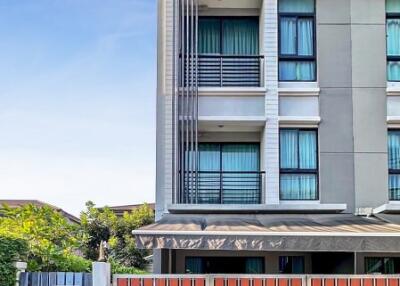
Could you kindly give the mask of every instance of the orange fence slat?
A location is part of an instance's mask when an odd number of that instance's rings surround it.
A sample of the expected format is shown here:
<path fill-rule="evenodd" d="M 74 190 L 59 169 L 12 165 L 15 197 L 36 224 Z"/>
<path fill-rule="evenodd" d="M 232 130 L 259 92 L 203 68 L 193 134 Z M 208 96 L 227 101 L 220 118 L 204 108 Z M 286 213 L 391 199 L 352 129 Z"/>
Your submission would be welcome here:
<path fill-rule="evenodd" d="M 350 286 L 361 286 L 361 279 L 357 278 L 351 278 L 350 281 Z"/>
<path fill-rule="evenodd" d="M 166 280 L 163 278 L 158 278 L 154 281 L 156 282 L 156 286 L 166 286 Z"/>
<path fill-rule="evenodd" d="M 385 284 L 385 279 L 383 278 L 378 278 L 374 281 L 376 281 L 375 284 L 377 286 L 385 286 L 386 282 Z"/>
<path fill-rule="evenodd" d="M 224 286 L 224 278 L 215 278 L 215 286 Z"/>
<path fill-rule="evenodd" d="M 168 279 L 169 282 L 169 286 L 178 286 L 179 284 L 179 282 L 177 278 L 172 278 Z"/>
<path fill-rule="evenodd" d="M 240 281 L 240 286 L 250 286 L 250 280 L 247 278 L 241 278 Z"/>
<path fill-rule="evenodd" d="M 266 278 L 265 285 L 266 286 L 276 286 L 275 283 L 275 279 L 273 278 L 268 278 L 267 280 Z"/>
<path fill-rule="evenodd" d="M 185 286 L 191 286 L 191 283 L 192 279 L 190 278 L 183 278 L 181 283 L 183 283 L 180 285 Z"/>
<path fill-rule="evenodd" d="M 289 284 L 289 280 L 285 278 L 279 278 L 278 281 L 278 286 L 288 286 Z"/>
<path fill-rule="evenodd" d="M 151 278 L 144 278 L 143 281 L 143 285 L 146 286 L 153 286 L 153 279 Z"/>
<path fill-rule="evenodd" d="M 369 278 L 365 278 L 364 280 L 363 278 L 363 286 L 373 286 L 373 279 Z"/>
<path fill-rule="evenodd" d="M 347 279 L 342 278 L 338 278 L 340 279 L 337 279 L 337 286 L 348 286 L 347 283 Z"/>
<path fill-rule="evenodd" d="M 253 281 L 253 286 L 263 286 L 262 279 L 258 278 L 255 278 Z"/>
<path fill-rule="evenodd" d="M 311 281 L 311 286 L 322 286 L 322 279 L 318 278 L 312 278 Z"/>
<path fill-rule="evenodd" d="M 399 286 L 398 284 L 399 280 L 395 278 L 389 278 L 388 281 L 388 285 L 391 286 Z"/>
<path fill-rule="evenodd" d="M 195 286 L 205 286 L 205 279 L 203 278 L 199 278 L 195 279 Z"/>
<path fill-rule="evenodd" d="M 235 278 L 229 278 L 228 281 L 228 286 L 238 286 L 236 285 L 237 283 L 237 279 Z"/>
<path fill-rule="evenodd" d="M 140 286 L 140 279 L 138 278 L 131 278 L 130 281 L 130 286 Z"/>
<path fill-rule="evenodd" d="M 299 278 L 292 278 L 291 281 L 291 286 L 302 286 L 302 280 Z"/>
<path fill-rule="evenodd" d="M 128 286 L 128 279 L 126 278 L 121 278 L 117 279 L 117 286 Z"/>
<path fill-rule="evenodd" d="M 335 286 L 335 280 L 331 278 L 327 278 L 329 279 L 325 279 L 325 286 Z"/>

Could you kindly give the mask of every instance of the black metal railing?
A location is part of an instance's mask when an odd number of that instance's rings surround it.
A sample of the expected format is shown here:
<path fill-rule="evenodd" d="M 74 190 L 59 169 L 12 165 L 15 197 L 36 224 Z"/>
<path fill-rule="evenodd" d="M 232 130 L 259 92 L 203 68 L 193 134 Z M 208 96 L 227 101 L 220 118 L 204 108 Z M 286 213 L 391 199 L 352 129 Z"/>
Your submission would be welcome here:
<path fill-rule="evenodd" d="M 185 76 L 186 81 L 180 86 L 187 86 L 187 82 L 195 79 L 197 74 L 199 87 L 262 87 L 264 70 L 264 57 L 260 55 L 225 55 L 201 54 L 198 57 L 198 72 L 191 73 L 192 63 L 190 67 L 187 66 L 187 60 L 185 59 L 184 73 L 189 72 L 190 76 L 188 77 Z"/>
<path fill-rule="evenodd" d="M 183 192 L 180 197 L 180 203 L 187 204 L 260 204 L 262 201 L 262 194 L 264 178 L 264 172 L 250 171 L 248 172 L 244 171 L 240 172 L 228 171 L 199 171 L 197 173 L 197 180 L 191 180 L 196 174 L 195 172 L 187 172 L 186 175 L 185 186 L 182 188 Z"/>

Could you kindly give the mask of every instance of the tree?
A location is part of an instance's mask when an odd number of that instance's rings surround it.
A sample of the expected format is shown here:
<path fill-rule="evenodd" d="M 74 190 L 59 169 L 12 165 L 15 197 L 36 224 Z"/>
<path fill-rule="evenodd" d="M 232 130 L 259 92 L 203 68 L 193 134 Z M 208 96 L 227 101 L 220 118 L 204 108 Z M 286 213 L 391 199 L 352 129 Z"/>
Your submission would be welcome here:
<path fill-rule="evenodd" d="M 109 208 L 97 209 L 91 201 L 86 204 L 87 210 L 81 214 L 82 229 L 86 239 L 83 251 L 86 258 L 95 260 L 98 256 L 98 250 L 101 242 L 106 241 L 109 247 L 109 256 L 111 261 L 125 267 L 134 267 L 142 269 L 146 266 L 145 256 L 149 254 L 146 250 L 136 249 L 134 236 L 132 234 L 132 230 L 151 223 L 154 221 L 154 215 L 152 210 L 145 204 L 139 208 L 132 211 L 124 213 L 123 217 L 117 217 Z"/>
<path fill-rule="evenodd" d="M 0 213 L 0 236 L 5 237 L 23 240 L 27 243 L 28 249 L 27 255 L 28 271 L 88 271 L 91 263 L 78 255 L 80 244 L 83 238 L 79 228 L 71 224 L 59 213 L 55 210 L 47 206 L 40 207 L 32 205 L 26 205 L 18 208 L 11 208 L 4 206 Z"/>

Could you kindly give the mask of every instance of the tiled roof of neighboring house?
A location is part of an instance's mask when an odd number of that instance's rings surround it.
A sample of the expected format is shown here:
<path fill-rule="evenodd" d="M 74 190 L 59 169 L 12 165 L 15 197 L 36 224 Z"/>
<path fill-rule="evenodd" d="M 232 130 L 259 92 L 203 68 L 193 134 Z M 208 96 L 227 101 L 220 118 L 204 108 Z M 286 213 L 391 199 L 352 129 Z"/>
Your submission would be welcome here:
<path fill-rule="evenodd" d="M 47 206 L 57 211 L 61 214 L 72 223 L 80 224 L 80 219 L 77 217 L 67 212 L 60 208 L 50 204 L 37 200 L 0 200 L 0 207 L 1 209 L 2 205 L 6 205 L 12 208 L 15 208 L 30 204 L 39 207 Z"/>
<path fill-rule="evenodd" d="M 113 206 L 109 206 L 110 210 L 111 210 L 118 216 L 122 216 L 124 212 L 129 212 L 138 208 L 144 205 L 145 204 L 134 204 L 130 205 Z M 147 203 L 148 207 L 153 210 L 154 213 L 155 209 L 155 204 L 153 203 Z M 100 209 L 102 209 L 101 207 Z"/>

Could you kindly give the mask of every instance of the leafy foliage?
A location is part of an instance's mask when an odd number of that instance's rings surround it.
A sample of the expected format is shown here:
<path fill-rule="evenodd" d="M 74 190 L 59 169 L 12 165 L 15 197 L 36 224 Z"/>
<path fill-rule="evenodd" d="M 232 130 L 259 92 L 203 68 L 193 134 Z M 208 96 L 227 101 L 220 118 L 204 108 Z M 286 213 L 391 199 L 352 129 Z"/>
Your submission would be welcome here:
<path fill-rule="evenodd" d="M 28 246 L 27 259 L 29 271 L 64 271 L 81 272 L 89 270 L 91 263 L 78 255 L 79 251 L 79 247 L 83 237 L 80 230 L 77 226 L 71 224 L 59 213 L 55 210 L 47 206 L 41 207 L 30 205 L 26 205 L 18 208 L 9 208 L 6 206 L 1 210 L 0 223 L 0 236 L 10 237 L 22 240 L 26 242 Z"/>
<path fill-rule="evenodd" d="M 135 229 L 153 222 L 154 218 L 153 212 L 146 203 L 141 207 L 131 212 L 127 212 L 121 217 L 117 217 L 109 208 L 97 209 L 91 201 L 86 204 L 87 210 L 81 214 L 81 222 L 83 231 L 86 235 L 86 242 L 83 251 L 86 258 L 96 260 L 98 256 L 98 251 L 101 241 L 105 241 L 108 243 L 110 260 L 114 262 L 115 266 L 126 267 L 124 273 L 130 273 L 127 268 L 132 267 L 143 269 L 147 263 L 144 257 L 150 254 L 145 250 L 137 249 L 135 245 L 135 240 L 131 232 Z"/>
<path fill-rule="evenodd" d="M 15 286 L 16 270 L 13 262 L 24 259 L 27 252 L 27 243 L 23 240 L 10 237 L 0 236 L 0 285 L 5 286 Z"/>

